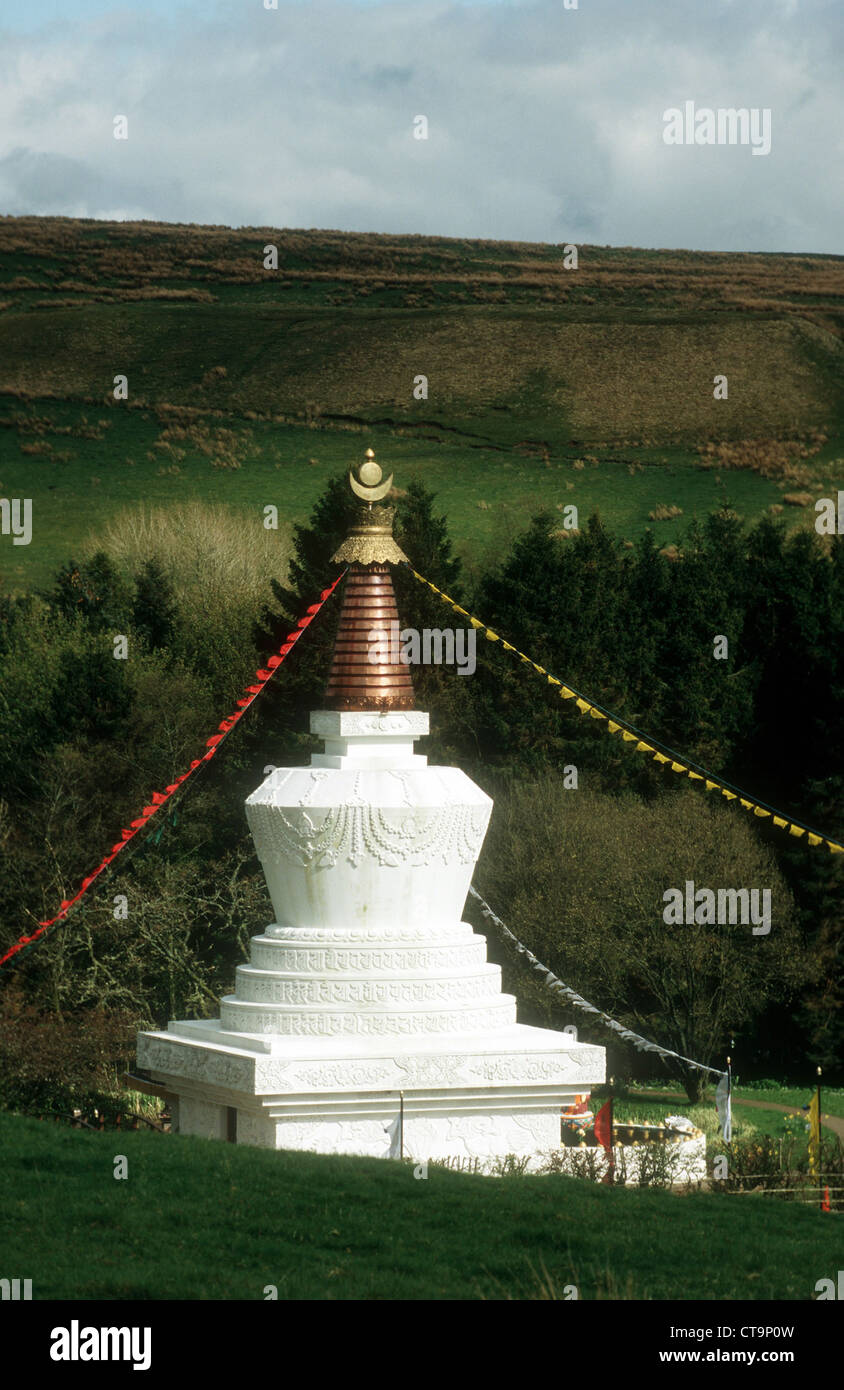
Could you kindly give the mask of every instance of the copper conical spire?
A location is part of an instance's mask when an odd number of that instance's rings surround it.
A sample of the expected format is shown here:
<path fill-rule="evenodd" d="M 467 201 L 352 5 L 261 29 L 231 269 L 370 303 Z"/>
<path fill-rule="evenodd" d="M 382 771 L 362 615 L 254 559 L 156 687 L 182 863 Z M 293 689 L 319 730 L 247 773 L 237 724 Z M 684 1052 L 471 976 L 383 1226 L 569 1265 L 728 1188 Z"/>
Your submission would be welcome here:
<path fill-rule="evenodd" d="M 414 693 L 408 665 L 398 658 L 399 619 L 389 565 L 407 560 L 392 537 L 393 508 L 371 505 L 387 496 L 393 475 L 381 484 L 381 472 L 371 451 L 367 451 L 367 462 L 361 467 L 359 480 L 350 474 L 352 489 L 366 502 L 349 534 L 332 559 L 336 562 L 349 561 L 350 566 L 344 589 L 339 622 L 323 708 L 354 711 L 414 709 Z"/>
<path fill-rule="evenodd" d="M 414 709 L 414 693 L 408 665 L 393 657 L 397 654 L 390 649 L 398 646 L 399 619 L 389 566 L 385 564 L 360 565 L 356 563 L 351 565 L 345 584 L 338 630 L 324 701 L 325 709 L 358 710 Z"/>

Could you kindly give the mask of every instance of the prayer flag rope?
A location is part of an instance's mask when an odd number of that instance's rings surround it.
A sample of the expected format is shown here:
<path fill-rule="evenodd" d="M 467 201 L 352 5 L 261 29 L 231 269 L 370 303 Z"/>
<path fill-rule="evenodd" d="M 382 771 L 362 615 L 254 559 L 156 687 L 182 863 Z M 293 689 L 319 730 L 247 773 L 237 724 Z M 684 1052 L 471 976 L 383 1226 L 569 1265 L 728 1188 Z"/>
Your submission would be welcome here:
<path fill-rule="evenodd" d="M 684 775 L 694 782 L 703 783 L 707 791 L 718 790 L 728 801 L 738 801 L 741 806 L 760 818 L 770 818 L 775 826 L 797 838 L 805 836 L 808 844 L 814 846 L 825 844 L 832 854 L 844 853 L 844 845 L 732 787 L 703 768 L 684 760 L 682 756 L 587 699 L 508 642 L 458 604 L 434 584 L 408 565 L 415 578 L 430 589 L 445 603 L 468 620 L 473 628 L 482 632 L 488 641 L 501 643 L 503 648 L 546 679 L 548 685 L 558 688 L 561 699 L 574 700 L 579 712 L 605 722 L 609 733 L 619 734 L 624 741 L 635 744 L 636 751 L 649 754 L 660 764 L 669 766 L 674 773 Z"/>
<path fill-rule="evenodd" d="M 561 981 L 524 946 L 494 912 L 471 884 L 468 891 L 478 903 L 482 914 L 495 925 L 498 930 L 514 944 L 518 952 L 525 957 L 533 969 L 541 974 L 547 987 L 564 998 L 575 1007 L 598 1018 L 607 1028 L 617 1033 L 624 1041 L 632 1043 L 637 1051 L 652 1053 L 679 1061 L 686 1065 L 720 1077 L 727 1074 L 720 1070 L 687 1058 L 669 1049 L 664 1048 L 644 1038 L 617 1022 L 584 999 Z"/>
<path fill-rule="evenodd" d="M 276 653 L 267 660 L 266 668 L 257 669 L 254 683 L 245 688 L 244 697 L 238 700 L 236 710 L 221 721 L 215 734 L 206 740 L 206 752 L 161 792 L 154 792 L 139 816 L 123 829 L 119 840 L 91 873 L 83 879 L 80 888 L 73 897 L 62 901 L 58 911 L 53 917 L 39 922 L 38 929 L 30 935 L 22 936 L 0 959 L 0 969 L 20 952 L 33 945 L 53 926 L 62 920 L 141 830 L 200 768 L 214 757 L 222 743 L 265 688 L 304 632 L 318 614 L 346 573 L 345 568 L 331 585 L 321 592 L 319 600 L 310 606 Z"/>

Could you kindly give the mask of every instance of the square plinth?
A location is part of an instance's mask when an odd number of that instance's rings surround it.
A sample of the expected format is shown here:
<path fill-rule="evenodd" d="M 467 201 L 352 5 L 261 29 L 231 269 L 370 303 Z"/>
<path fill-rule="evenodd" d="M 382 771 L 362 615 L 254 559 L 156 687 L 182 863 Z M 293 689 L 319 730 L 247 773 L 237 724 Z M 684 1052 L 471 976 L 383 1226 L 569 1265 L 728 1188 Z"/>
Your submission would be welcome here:
<path fill-rule="evenodd" d="M 575 1041 L 570 1035 L 517 1024 L 485 1034 L 413 1039 L 273 1038 L 225 1033 L 217 1020 L 171 1023 L 167 1032 L 141 1033 L 138 1040 L 138 1061 L 173 1097 L 173 1128 L 179 1132 L 273 1148 L 380 1157 L 408 1156 L 416 1161 L 449 1160 L 483 1169 L 512 1153 L 538 1167 L 538 1156 L 560 1145 L 560 1110 L 605 1080 L 605 1049 Z M 402 1100 L 404 1116 L 401 1137 L 397 1128 Z"/>

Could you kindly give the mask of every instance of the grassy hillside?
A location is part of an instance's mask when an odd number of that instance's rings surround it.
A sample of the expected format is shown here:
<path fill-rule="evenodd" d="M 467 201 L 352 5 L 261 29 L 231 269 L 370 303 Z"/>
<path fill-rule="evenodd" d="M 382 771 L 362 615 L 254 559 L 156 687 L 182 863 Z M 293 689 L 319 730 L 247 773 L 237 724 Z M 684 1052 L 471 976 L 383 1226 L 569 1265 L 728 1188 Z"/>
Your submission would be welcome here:
<path fill-rule="evenodd" d="M 833 1274 L 840 1262 L 840 1217 L 765 1197 L 677 1196 L 666 1192 L 612 1189 L 570 1178 L 486 1178 L 431 1168 L 427 1180 L 414 1179 L 412 1167 L 395 1162 L 264 1151 L 153 1133 L 99 1134 L 0 1113 L 0 1136 L 8 1192 L 14 1196 L 3 1208 L 2 1242 L 6 1267 L 33 1279 L 33 1298 L 261 1299 L 271 1283 L 281 1299 L 562 1299 L 564 1286 L 574 1283 L 582 1299 L 812 1299 L 817 1279 Z M 128 1180 L 114 1180 L 114 1154 L 128 1157 Z"/>
<path fill-rule="evenodd" d="M 714 254 L 580 247 L 578 269 L 565 269 L 562 247 L 406 237 L 3 218 L 0 222 L 0 494 L 33 497 L 37 530 L 31 548 L 0 545 L 0 573 L 16 586 L 38 583 L 124 502 L 204 495 L 252 511 L 274 501 L 288 521 L 302 519 L 329 476 L 373 445 L 403 485 L 417 472 L 436 488 L 469 555 L 500 547 L 539 505 L 577 504 L 582 520 L 595 506 L 624 535 L 635 538 L 659 508 L 680 511 L 655 525 L 666 545 L 674 543 L 688 520 L 727 499 L 749 519 L 783 506 L 790 524 L 813 524 L 810 501 L 840 484 L 844 417 L 841 387 L 844 263 L 841 258 Z M 129 400 L 113 401 L 115 375 L 128 376 Z M 279 270 L 263 269 L 264 246 L 278 246 Z M 728 400 L 713 399 L 714 375 L 728 377 Z M 427 377 L 428 399 L 414 398 L 414 380 Z"/>
<path fill-rule="evenodd" d="M 699 441 L 714 435 L 730 437 L 806 429 L 827 423 L 836 408 L 831 378 L 839 347 L 829 333 L 801 320 L 669 315 L 634 321 L 555 308 L 402 310 L 265 307 L 258 304 L 173 306 L 169 304 L 83 305 L 6 313 L 1 320 L 4 391 L 106 401 L 118 370 L 129 378 L 130 398 L 244 415 L 248 412 L 333 424 L 376 425 L 510 446 L 526 445 L 558 451 L 569 442 L 639 436 Z M 714 374 L 727 374 L 730 393 L 726 402 L 712 399 Z M 419 373 L 428 377 L 428 401 L 414 400 L 413 383 Z"/>

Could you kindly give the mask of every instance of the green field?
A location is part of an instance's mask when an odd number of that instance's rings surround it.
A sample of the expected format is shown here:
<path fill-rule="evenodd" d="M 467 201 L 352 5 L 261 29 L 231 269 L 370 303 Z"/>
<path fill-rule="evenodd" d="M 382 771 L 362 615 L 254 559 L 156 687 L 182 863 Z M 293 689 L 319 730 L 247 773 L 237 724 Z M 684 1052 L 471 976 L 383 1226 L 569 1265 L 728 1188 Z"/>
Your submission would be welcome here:
<path fill-rule="evenodd" d="M 150 1132 L 94 1134 L 0 1113 L 5 1183 L 2 1240 L 5 1265 L 32 1279 L 34 1299 L 262 1299 L 271 1284 L 283 1300 L 564 1299 L 566 1285 L 576 1285 L 581 1299 L 812 1299 L 817 1279 L 832 1276 L 840 1264 L 841 1218 L 795 1203 L 760 1197 L 694 1195 L 615 1189 L 564 1177 L 478 1177 L 430 1167 L 427 1179 L 415 1179 L 413 1167 L 395 1162 L 263 1151 Z M 114 1157 L 118 1152 L 128 1158 L 128 1179 L 114 1180 Z"/>
<path fill-rule="evenodd" d="M 775 483 L 747 472 L 732 472 L 726 482 L 678 448 L 626 450 L 626 456 L 644 465 L 631 476 L 628 463 L 609 460 L 575 470 L 571 459 L 543 466 L 521 455 L 441 441 L 418 442 L 375 429 L 353 436 L 346 432 L 253 422 L 239 431 L 246 457 L 240 469 L 216 468 L 208 456 L 193 448 L 176 465 L 154 447 L 162 431 L 153 411 L 80 408 L 69 402 L 47 401 L 32 408 L 38 419 L 71 429 L 84 413 L 89 421 L 107 420 L 99 439 L 80 440 L 46 431 L 34 437 L 22 428 L 3 430 L 0 487 L 4 496 L 33 498 L 33 543 L 14 547 L 6 537 L 0 553 L 0 574 L 13 589 L 44 585 L 61 562 L 96 542 L 99 527 L 125 506 L 177 504 L 193 497 L 228 505 L 262 522 L 264 505 L 278 505 L 280 520 L 304 521 L 329 478 L 361 459 L 365 447 L 374 446 L 379 461 L 394 471 L 400 487 L 417 477 L 436 493 L 463 556 L 470 564 L 505 554 L 513 537 L 542 506 L 552 511 L 575 504 L 581 526 L 595 508 L 621 536 L 634 540 L 650 523 L 647 514 L 661 503 L 682 506 L 683 517 L 655 524 L 665 545 L 678 541 L 686 522 L 718 506 L 725 495 L 738 511 L 751 517 L 781 497 Z M 33 437 L 47 440 L 61 458 L 21 454 L 20 445 Z M 9 400 L 0 398 L 0 423 L 10 418 Z"/>
<path fill-rule="evenodd" d="M 741 1084 L 734 1082 L 732 1089 L 733 1102 L 747 1100 L 791 1107 L 795 1113 L 808 1104 L 814 1094 L 811 1082 L 803 1087 L 783 1085 L 772 1081 L 763 1081 Z M 844 1089 L 824 1086 L 822 1090 L 822 1113 L 844 1119 Z M 648 1096 L 642 1096 L 641 1101 L 636 1096 L 637 1090 L 651 1090 L 656 1091 L 672 1089 L 663 1082 L 653 1081 L 631 1083 L 625 1103 L 649 1107 L 653 1104 L 663 1104 Z M 763 1112 L 754 1108 L 742 1111 L 744 1118 L 759 1126 L 765 1117 Z M 688 1102 L 680 1098 L 674 1103 L 684 1113 Z M 706 1103 L 714 1107 L 714 1089 L 710 1089 Z M 780 1117 L 776 1115 L 766 1117 L 776 1125 Z M 773 1128 L 765 1132 L 777 1132 Z"/>
<path fill-rule="evenodd" d="M 685 525 L 726 501 L 750 521 L 776 507 L 790 525 L 813 525 L 812 501 L 841 485 L 844 423 L 841 383 L 844 265 L 842 258 L 728 255 L 582 247 L 577 271 L 565 271 L 559 247 L 424 238 L 0 218 L 0 496 L 33 498 L 33 544 L 0 543 L 0 576 L 13 588 L 43 585 L 57 565 L 88 543 L 121 506 L 202 497 L 256 516 L 271 502 L 287 522 L 304 521 L 329 476 L 357 461 L 371 444 L 400 489 L 419 476 L 436 492 L 464 558 L 481 563 L 508 548 L 513 536 L 540 507 L 576 506 L 581 527 L 595 508 L 615 532 L 632 541 L 650 524 L 666 547 L 680 542 Z M 279 245 L 279 271 L 263 270 L 262 250 L 270 242 Z M 729 378 L 728 400 L 713 399 L 714 374 Z M 113 380 L 128 377 L 128 400 L 113 400 Z M 415 399 L 414 382 L 427 377 L 428 398 Z M 649 519 L 658 507 L 677 510 L 667 521 Z M 730 449 L 703 458 L 707 444 Z"/>

